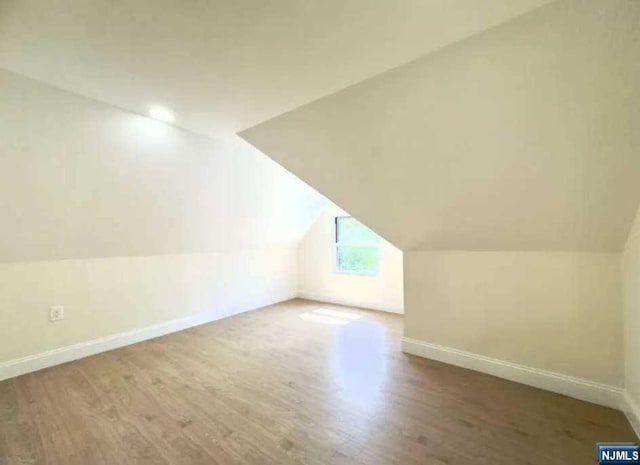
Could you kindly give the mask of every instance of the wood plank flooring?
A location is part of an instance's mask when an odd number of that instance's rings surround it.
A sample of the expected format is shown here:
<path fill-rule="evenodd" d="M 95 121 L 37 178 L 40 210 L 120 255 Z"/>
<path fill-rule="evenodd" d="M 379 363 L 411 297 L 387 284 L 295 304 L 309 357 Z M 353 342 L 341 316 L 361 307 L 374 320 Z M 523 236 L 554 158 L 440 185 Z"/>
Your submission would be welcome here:
<path fill-rule="evenodd" d="M 10 380 L 0 383 L 0 464 L 96 465 L 157 464 L 169 465 L 254 464 L 368 465 L 481 464 L 578 465 L 595 463 L 595 442 L 638 440 L 620 412 L 444 364 L 406 355 L 400 352 L 401 316 L 295 300 Z"/>

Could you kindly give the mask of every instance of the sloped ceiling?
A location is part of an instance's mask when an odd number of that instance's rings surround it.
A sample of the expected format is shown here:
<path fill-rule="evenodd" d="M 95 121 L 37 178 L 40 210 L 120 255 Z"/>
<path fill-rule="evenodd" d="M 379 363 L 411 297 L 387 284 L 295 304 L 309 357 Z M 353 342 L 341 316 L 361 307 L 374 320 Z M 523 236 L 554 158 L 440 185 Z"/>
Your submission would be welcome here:
<path fill-rule="evenodd" d="M 241 136 L 346 209 L 401 249 L 621 251 L 640 198 L 640 1 L 595 2 L 576 1 L 551 4 L 498 27 L 244 131 Z"/>
<path fill-rule="evenodd" d="M 550 0 L 331 0 L 311 1 L 289 0 L 46 0 L 1 0 L 0 5 L 0 66 L 40 81 L 145 115 L 150 104 L 159 103 L 171 106 L 177 115 L 176 125 L 207 135 L 228 135 L 248 127 L 513 18 L 546 3 Z"/>
<path fill-rule="evenodd" d="M 275 246 L 295 246 L 320 212 L 325 201 L 319 194 L 241 139 L 213 140 L 58 89 L 0 69 L 0 262 L 10 262 L 184 253 L 228 252 Z"/>

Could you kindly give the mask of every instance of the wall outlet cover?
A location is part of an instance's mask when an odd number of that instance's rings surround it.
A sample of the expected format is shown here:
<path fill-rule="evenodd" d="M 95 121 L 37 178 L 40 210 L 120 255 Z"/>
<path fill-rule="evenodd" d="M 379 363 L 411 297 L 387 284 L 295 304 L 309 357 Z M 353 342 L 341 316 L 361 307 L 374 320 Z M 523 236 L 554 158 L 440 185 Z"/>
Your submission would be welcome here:
<path fill-rule="evenodd" d="M 55 321 L 59 321 L 64 319 L 64 306 L 54 306 L 50 307 L 50 321 L 54 322 Z"/>

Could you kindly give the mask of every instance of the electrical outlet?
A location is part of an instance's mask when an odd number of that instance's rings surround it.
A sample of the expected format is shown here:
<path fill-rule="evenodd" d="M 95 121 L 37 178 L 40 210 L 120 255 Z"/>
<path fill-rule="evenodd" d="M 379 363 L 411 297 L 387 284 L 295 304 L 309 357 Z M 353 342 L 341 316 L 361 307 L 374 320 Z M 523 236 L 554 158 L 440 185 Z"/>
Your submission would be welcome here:
<path fill-rule="evenodd" d="M 54 306 L 50 307 L 50 321 L 55 322 L 55 321 L 59 321 L 64 319 L 64 306 Z"/>

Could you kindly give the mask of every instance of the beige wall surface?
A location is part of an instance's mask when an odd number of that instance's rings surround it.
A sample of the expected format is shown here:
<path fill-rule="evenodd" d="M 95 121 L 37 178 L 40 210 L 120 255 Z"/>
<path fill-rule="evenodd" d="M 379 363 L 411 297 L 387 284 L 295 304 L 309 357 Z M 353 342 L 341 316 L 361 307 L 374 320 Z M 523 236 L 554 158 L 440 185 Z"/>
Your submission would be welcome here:
<path fill-rule="evenodd" d="M 221 253 L 168 255 L 0 264 L 0 363 L 26 356 L 206 312 L 213 317 L 226 317 L 240 312 L 294 297 L 297 289 L 296 245 L 289 247 L 259 249 Z M 64 305 L 66 319 L 53 323 L 49 321 L 49 308 L 53 305 Z"/>
<path fill-rule="evenodd" d="M 640 117 L 640 1 L 582 1 L 557 2 L 485 32 L 258 125 L 241 133 L 243 137 L 403 250 L 509 250 L 621 252 L 640 197 L 640 169 L 638 121 Z"/>
<path fill-rule="evenodd" d="M 637 154 L 640 62 L 637 58 L 639 2 L 566 2 L 554 4 L 248 130 L 242 136 L 343 206 L 390 241 L 409 251 L 405 253 L 405 332 L 407 337 L 616 386 L 624 383 L 638 400 L 637 328 L 638 225 L 627 242 L 623 263 L 626 341 L 623 349 L 620 253 L 640 195 Z M 205 311 L 226 315 L 283 298 L 297 289 L 396 303 L 402 299 L 394 277 L 392 286 L 371 286 L 364 279 L 334 280 L 328 273 L 321 242 L 327 231 L 319 227 L 297 251 L 295 246 L 323 203 L 311 189 L 239 139 L 212 141 L 0 70 L 0 362 Z M 47 322 L 50 305 L 65 305 L 67 318 L 59 323 Z M 498 251 L 456 253 L 453 249 Z"/>
<path fill-rule="evenodd" d="M 623 386 L 622 342 L 622 319 L 620 285 L 620 255 L 599 253 L 477 252 L 405 252 L 405 336 L 411 338 L 523 365 L 615 386 Z"/>
<path fill-rule="evenodd" d="M 404 251 L 405 336 L 499 359 L 616 386 L 623 386 L 620 255 L 640 199 L 639 171 L 640 67 L 640 2 L 565 1 L 552 4 L 243 131 L 242 136 Z"/>
<path fill-rule="evenodd" d="M 221 317 L 294 296 L 297 289 L 296 250 L 298 242 L 326 201 L 298 179 L 239 139 L 216 141 L 41 84 L 0 69 L 0 362 L 206 312 Z M 49 307 L 55 305 L 65 306 L 65 320 L 49 323 Z"/>
<path fill-rule="evenodd" d="M 298 247 L 298 259 L 299 289 L 302 297 L 360 306 L 399 313 L 404 313 L 403 296 L 403 275 L 402 252 L 383 239 L 380 244 L 380 273 L 376 276 L 362 276 L 337 273 L 334 268 L 335 251 L 334 244 L 334 217 L 348 214 L 335 205 L 329 204 L 303 238 Z"/>
<path fill-rule="evenodd" d="M 625 388 L 637 406 L 640 406 L 640 209 L 622 255 L 622 271 L 624 319 Z"/>

